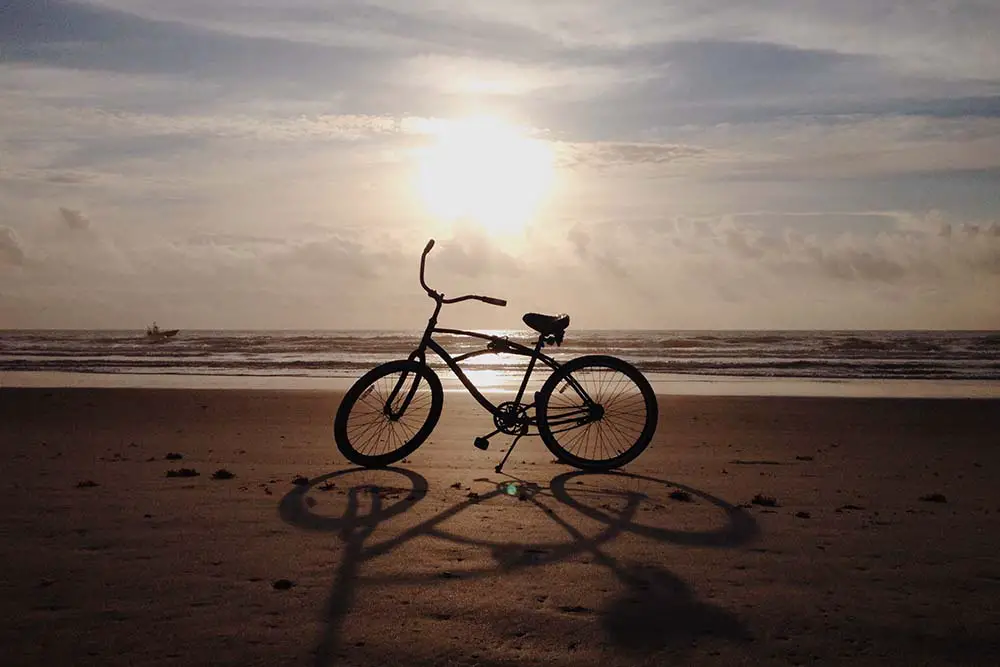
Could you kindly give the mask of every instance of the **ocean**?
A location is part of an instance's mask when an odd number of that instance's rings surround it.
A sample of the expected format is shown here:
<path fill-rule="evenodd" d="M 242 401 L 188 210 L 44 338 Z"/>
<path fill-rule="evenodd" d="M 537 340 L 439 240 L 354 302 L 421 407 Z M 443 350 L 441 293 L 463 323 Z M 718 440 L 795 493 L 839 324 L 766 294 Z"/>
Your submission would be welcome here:
<path fill-rule="evenodd" d="M 1000 383 L 1000 332 L 962 331 L 579 331 L 569 329 L 563 346 L 546 348 L 558 361 L 584 354 L 612 354 L 632 362 L 652 380 L 677 383 L 761 380 L 805 380 L 814 382 L 899 381 L 985 388 L 994 396 Z M 0 330 L 0 378 L 22 377 L 35 373 L 114 376 L 120 378 L 140 376 L 182 376 L 189 379 L 227 377 L 232 379 L 291 378 L 336 379 L 343 385 L 378 363 L 406 357 L 418 341 L 421 331 L 213 331 L 183 330 L 175 337 L 155 344 L 148 341 L 141 331 L 46 331 Z M 464 366 L 500 385 L 515 383 L 523 371 L 523 357 L 490 354 L 468 360 Z M 437 340 L 456 355 L 483 347 L 483 341 L 440 335 Z M 489 331 L 529 345 L 533 341 L 530 331 Z M 432 357 L 432 363 L 448 376 L 445 368 Z"/>

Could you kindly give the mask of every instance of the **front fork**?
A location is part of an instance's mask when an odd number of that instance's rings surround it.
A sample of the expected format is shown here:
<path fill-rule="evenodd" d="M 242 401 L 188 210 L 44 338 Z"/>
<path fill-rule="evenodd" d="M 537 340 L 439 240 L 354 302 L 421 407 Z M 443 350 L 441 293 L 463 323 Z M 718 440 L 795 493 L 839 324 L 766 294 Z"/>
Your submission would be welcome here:
<path fill-rule="evenodd" d="M 397 421 L 405 412 L 413 398 L 419 386 L 420 374 L 414 374 L 416 377 L 411 386 L 407 391 L 405 397 L 397 410 L 393 410 L 393 404 L 406 383 L 409 373 L 404 372 L 389 395 L 383 408 L 383 413 L 392 421 Z M 425 350 L 435 327 L 442 305 L 442 300 L 435 298 L 436 304 L 435 309 L 428 323 L 419 345 L 408 357 L 408 361 L 415 362 L 421 365 L 426 365 Z"/>
<path fill-rule="evenodd" d="M 398 421 L 407 410 L 419 386 L 420 377 L 418 373 L 413 372 L 413 380 L 397 410 L 392 409 L 394 404 L 406 385 L 411 372 L 404 371 L 389 394 L 382 409 L 383 414 L 391 421 Z M 418 349 L 408 357 L 409 361 L 424 365 L 425 361 L 423 351 Z"/>

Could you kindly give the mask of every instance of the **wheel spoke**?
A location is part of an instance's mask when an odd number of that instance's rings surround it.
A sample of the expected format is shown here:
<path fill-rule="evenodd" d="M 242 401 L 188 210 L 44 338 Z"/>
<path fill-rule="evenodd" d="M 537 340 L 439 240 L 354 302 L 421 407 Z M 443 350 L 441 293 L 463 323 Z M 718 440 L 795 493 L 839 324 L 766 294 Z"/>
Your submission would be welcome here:
<path fill-rule="evenodd" d="M 420 441 L 428 435 L 425 428 L 431 420 L 436 421 L 440 411 L 440 397 L 436 396 L 435 389 L 427 378 L 426 372 L 413 365 L 406 365 L 402 362 L 391 362 L 376 370 L 366 386 L 350 390 L 356 397 L 353 401 L 345 396 L 344 417 L 338 413 L 337 441 L 342 452 L 355 456 L 365 465 L 382 464 L 396 460 L 395 455 L 420 437 Z M 378 463 L 368 463 L 372 459 L 379 459 Z"/>
<path fill-rule="evenodd" d="M 563 376 L 543 398 L 546 402 L 544 434 L 547 444 L 566 455 L 567 461 L 581 467 L 614 467 L 618 461 L 630 460 L 647 445 L 655 427 L 655 397 L 640 373 L 624 362 L 610 357 L 581 358 L 577 368 L 568 364 Z M 574 416 L 587 416 L 584 420 L 574 423 Z"/>

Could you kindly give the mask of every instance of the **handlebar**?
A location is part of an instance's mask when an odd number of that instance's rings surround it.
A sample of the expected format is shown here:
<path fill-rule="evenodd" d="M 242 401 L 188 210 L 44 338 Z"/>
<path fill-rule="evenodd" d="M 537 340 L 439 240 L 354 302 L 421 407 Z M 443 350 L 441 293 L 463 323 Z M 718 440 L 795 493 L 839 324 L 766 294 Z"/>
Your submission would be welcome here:
<path fill-rule="evenodd" d="M 434 246 L 434 240 L 430 239 L 422 252 L 420 264 L 420 282 L 422 286 L 429 295 L 436 298 L 437 292 L 428 287 L 424 278 L 426 256 Z"/>
<path fill-rule="evenodd" d="M 465 295 L 460 297 L 450 298 L 443 298 L 443 295 L 439 295 L 442 303 L 449 304 L 457 303 L 462 301 L 471 300 L 478 300 L 488 304 L 503 307 L 507 306 L 507 301 L 505 300 L 493 297 L 478 295 Z"/>
<path fill-rule="evenodd" d="M 422 253 L 420 264 L 420 272 L 419 276 L 421 285 L 431 298 L 444 304 L 451 304 L 469 300 L 478 300 L 491 305 L 503 307 L 507 306 L 507 301 L 499 298 L 479 295 L 466 295 L 459 297 L 449 298 L 445 298 L 443 294 L 431 289 L 426 283 L 424 275 L 425 269 L 426 257 L 435 244 L 435 240 L 429 240 Z"/>

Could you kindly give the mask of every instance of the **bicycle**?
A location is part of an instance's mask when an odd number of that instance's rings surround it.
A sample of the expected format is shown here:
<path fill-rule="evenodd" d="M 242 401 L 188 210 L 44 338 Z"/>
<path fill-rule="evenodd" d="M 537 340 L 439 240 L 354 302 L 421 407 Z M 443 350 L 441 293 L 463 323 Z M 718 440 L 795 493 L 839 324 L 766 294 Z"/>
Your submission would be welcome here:
<path fill-rule="evenodd" d="M 508 305 L 504 299 L 471 294 L 450 298 L 430 288 L 425 281 L 426 257 L 435 244 L 433 239 L 426 244 L 420 259 L 420 284 L 436 304 L 417 348 L 405 359 L 387 362 L 365 373 L 347 390 L 334 419 L 334 438 L 340 452 L 351 462 L 369 468 L 387 467 L 411 454 L 429 437 L 441 415 L 444 397 L 441 381 L 425 359 L 428 348 L 442 359 L 471 395 L 493 418 L 495 430 L 474 439 L 474 447 L 486 451 L 491 437 L 501 433 L 515 436 L 505 456 L 495 468 L 499 474 L 521 436 L 537 435 L 559 461 L 584 470 L 607 470 L 620 467 L 636 459 L 648 447 L 657 426 L 658 408 L 654 391 L 640 371 L 624 360 L 609 355 L 585 355 L 560 363 L 542 351 L 546 345 L 561 345 L 570 321 L 569 315 L 524 314 L 522 321 L 539 335 L 533 347 L 486 333 L 437 327 L 438 318 L 444 305 L 473 300 L 500 307 Z M 458 364 L 482 354 L 512 354 L 530 358 L 514 400 L 493 404 L 469 379 Z M 434 339 L 434 333 L 487 340 L 486 347 L 454 357 Z M 530 377 L 539 362 L 552 370 L 529 404 L 523 402 Z"/>

